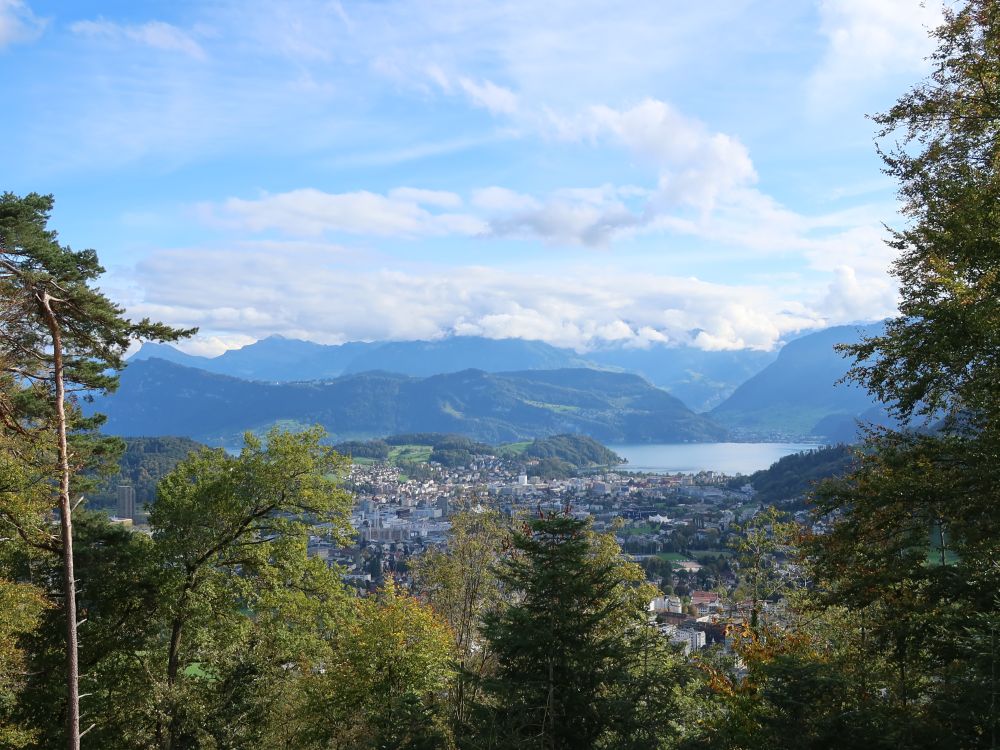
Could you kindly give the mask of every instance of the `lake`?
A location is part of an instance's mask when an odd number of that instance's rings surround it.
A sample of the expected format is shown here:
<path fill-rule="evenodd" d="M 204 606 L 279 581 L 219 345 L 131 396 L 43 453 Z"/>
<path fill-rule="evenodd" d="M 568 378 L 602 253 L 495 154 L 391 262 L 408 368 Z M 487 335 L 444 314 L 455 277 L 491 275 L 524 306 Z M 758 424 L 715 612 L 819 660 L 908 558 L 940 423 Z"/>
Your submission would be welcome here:
<path fill-rule="evenodd" d="M 610 449 L 629 461 L 619 468 L 629 471 L 656 473 L 694 473 L 712 470 L 729 474 L 749 474 L 761 469 L 765 469 L 784 456 L 820 447 L 816 444 L 802 443 L 683 443 L 672 444 L 607 445 Z"/>

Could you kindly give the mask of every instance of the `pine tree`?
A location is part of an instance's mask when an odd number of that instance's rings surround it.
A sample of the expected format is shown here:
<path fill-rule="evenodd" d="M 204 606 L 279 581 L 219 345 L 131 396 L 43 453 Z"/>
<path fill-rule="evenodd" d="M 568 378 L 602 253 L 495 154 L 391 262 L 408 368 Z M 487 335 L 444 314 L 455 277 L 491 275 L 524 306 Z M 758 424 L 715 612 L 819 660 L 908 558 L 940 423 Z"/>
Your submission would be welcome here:
<path fill-rule="evenodd" d="M 57 234 L 47 226 L 53 203 L 52 197 L 33 193 L 21 198 L 6 192 L 0 198 L 0 365 L 8 383 L 19 387 L 12 396 L 0 399 L 0 418 L 6 429 L 28 436 L 31 426 L 55 439 L 56 453 L 52 475 L 58 487 L 60 533 L 56 539 L 47 539 L 16 513 L 6 514 L 5 519 L 25 541 L 61 555 L 63 572 L 63 608 L 66 626 L 67 696 L 67 747 L 74 750 L 80 747 L 79 686 L 76 598 L 76 581 L 74 577 L 71 485 L 75 473 L 81 468 L 81 455 L 73 451 L 70 438 L 74 426 L 80 426 L 67 394 L 75 391 L 98 392 L 114 390 L 127 348 L 136 340 L 173 340 L 192 333 L 144 320 L 136 322 L 127 319 L 122 308 L 108 299 L 94 284 L 103 271 L 93 250 L 74 251 L 58 243 Z"/>

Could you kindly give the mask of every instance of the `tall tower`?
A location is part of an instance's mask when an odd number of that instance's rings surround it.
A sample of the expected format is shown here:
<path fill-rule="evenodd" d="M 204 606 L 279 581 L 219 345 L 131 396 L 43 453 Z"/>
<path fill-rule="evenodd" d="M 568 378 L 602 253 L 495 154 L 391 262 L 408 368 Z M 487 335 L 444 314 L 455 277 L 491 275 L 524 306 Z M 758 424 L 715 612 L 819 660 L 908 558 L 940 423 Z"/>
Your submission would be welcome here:
<path fill-rule="evenodd" d="M 117 516 L 120 518 L 135 519 L 135 491 L 133 487 L 129 485 L 120 484 L 117 488 Z"/>

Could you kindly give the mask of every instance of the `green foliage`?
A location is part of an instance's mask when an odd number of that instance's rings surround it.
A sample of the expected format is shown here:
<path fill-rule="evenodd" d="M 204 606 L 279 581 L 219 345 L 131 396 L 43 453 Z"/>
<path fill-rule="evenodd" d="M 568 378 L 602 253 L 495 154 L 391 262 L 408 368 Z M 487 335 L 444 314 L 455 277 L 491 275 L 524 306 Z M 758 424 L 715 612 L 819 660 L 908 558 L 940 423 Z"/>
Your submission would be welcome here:
<path fill-rule="evenodd" d="M 732 545 L 736 554 L 736 565 L 738 572 L 738 584 L 735 594 L 737 600 L 748 600 L 750 605 L 748 626 L 755 631 L 759 627 L 763 603 L 769 600 L 778 599 L 789 592 L 794 583 L 781 565 L 788 562 L 789 547 L 796 539 L 798 529 L 796 525 L 786 520 L 785 515 L 771 506 L 755 516 L 738 530 Z"/>
<path fill-rule="evenodd" d="M 859 467 L 850 475 L 821 489 L 817 508 L 832 525 L 832 532 L 816 539 L 809 552 L 825 600 L 863 613 L 864 658 L 883 657 L 887 665 L 883 690 L 893 717 L 886 730 L 901 746 L 973 748 L 996 743 L 1000 725 L 997 709 L 995 629 L 1000 612 L 996 595 L 1000 582 L 995 562 L 1000 554 L 1000 428 L 1000 391 L 995 387 L 1000 373 L 1000 213 L 1000 103 L 994 90 L 1000 71 L 1000 4 L 992 0 L 970 0 L 945 10 L 943 25 L 933 32 L 938 44 L 929 78 L 902 97 L 888 112 L 874 117 L 892 146 L 883 153 L 887 173 L 898 179 L 907 225 L 893 233 L 891 244 L 899 253 L 893 270 L 901 286 L 900 315 L 887 323 L 885 333 L 843 349 L 855 358 L 852 377 L 885 402 L 901 420 L 941 420 L 932 435 L 885 431 L 870 436 Z"/>
<path fill-rule="evenodd" d="M 133 747 L 141 744 L 143 722 L 152 701 L 152 686 L 141 655 L 155 643 L 159 627 L 157 615 L 160 574 L 150 538 L 109 523 L 105 515 L 78 510 L 74 515 L 75 569 L 81 584 L 79 588 L 81 693 L 83 721 L 95 725 L 88 735 L 100 747 Z M 65 742 L 65 697 L 62 685 L 64 624 L 59 610 L 46 610 L 39 630 L 27 638 L 29 680 L 18 707 L 19 721 L 38 735 L 38 747 L 56 747 Z M 59 576 L 59 561 L 54 557 L 38 557 L 25 550 L 14 562 L 13 570 L 21 577 L 41 582 Z"/>
<path fill-rule="evenodd" d="M 767 627 L 754 633 L 748 629 L 736 634 L 736 647 L 744 668 L 738 672 L 731 665 L 703 662 L 722 701 L 702 704 L 705 732 L 684 743 L 685 750 L 769 750 L 774 747 L 795 750 L 823 750 L 834 747 L 852 750 L 911 747 L 892 734 L 894 708 L 880 695 L 882 661 L 860 662 L 856 643 L 849 640 L 856 632 L 842 612 L 812 613 L 808 627 L 800 625 L 792 631 Z"/>
<path fill-rule="evenodd" d="M 389 446 L 385 441 L 379 440 L 372 440 L 370 441 L 349 441 L 338 443 L 334 447 L 339 453 L 356 458 L 369 458 L 384 461 L 389 458 L 390 450 Z"/>
<path fill-rule="evenodd" d="M 905 228 L 894 232 L 891 244 L 899 253 L 893 270 L 901 285 L 900 316 L 887 323 L 885 334 L 845 348 L 856 360 L 855 377 L 901 415 L 967 412 L 971 419 L 998 411 L 997 379 L 1000 369 L 1000 253 L 1000 217 L 995 210 L 1000 193 L 1000 103 L 993 90 L 999 69 L 1000 7 L 992 0 L 970 0 L 945 11 L 945 23 L 933 33 L 939 45 L 931 59 L 933 67 L 930 78 L 907 93 L 887 112 L 874 118 L 893 147 L 883 153 L 887 173 L 899 180 L 899 192 L 908 221 Z"/>
<path fill-rule="evenodd" d="M 0 299 L 4 300 L 3 324 L 0 328 L 0 342 L 11 366 L 16 366 L 18 375 L 33 381 L 44 380 L 49 375 L 39 372 L 35 354 L 44 350 L 49 341 L 47 328 L 38 306 L 42 295 L 50 294 L 61 325 L 67 382 L 92 391 L 108 391 L 116 386 L 115 372 L 124 368 L 124 353 L 135 339 L 175 340 L 194 331 L 180 331 L 145 319 L 135 322 L 126 319 L 122 308 L 109 300 L 94 284 L 103 271 L 94 250 L 75 251 L 58 243 L 57 233 L 46 226 L 54 203 L 52 197 L 32 193 L 20 198 L 10 192 L 0 195 Z"/>
<path fill-rule="evenodd" d="M 136 508 L 153 503 L 156 498 L 156 487 L 160 480 L 175 468 L 177 464 L 191 453 L 204 447 L 195 441 L 181 437 L 132 437 L 123 439 L 125 448 L 118 460 L 118 472 L 106 478 L 87 494 L 88 507 L 114 508 L 117 502 L 117 485 L 122 484 L 130 485 L 135 490 Z"/>
<path fill-rule="evenodd" d="M 452 674 L 454 645 L 449 628 L 430 608 L 397 589 L 390 580 L 377 596 L 357 600 L 333 637 L 331 653 L 321 672 L 304 675 L 302 685 L 305 706 L 298 712 L 297 732 L 286 746 L 301 748 L 337 747 L 393 749 L 444 748 L 451 746 L 451 737 L 439 697 L 446 689 Z"/>
<path fill-rule="evenodd" d="M 413 463 L 434 462 L 448 468 L 459 468 L 472 465 L 475 456 L 489 455 L 505 457 L 524 469 L 531 476 L 541 476 L 547 478 L 561 478 L 575 475 L 580 469 L 621 464 L 624 459 L 586 435 L 564 434 L 518 444 L 516 451 L 509 446 L 493 446 L 460 435 L 436 433 L 409 433 L 387 437 L 382 440 L 344 442 L 337 445 L 339 451 L 357 457 L 368 457 L 410 467 Z"/>
<path fill-rule="evenodd" d="M 2 514 L 3 521 L 13 527 L 21 541 L 62 557 L 62 608 L 65 621 L 67 746 L 72 750 L 80 747 L 77 593 L 74 565 L 71 494 L 90 487 L 79 475 L 86 467 L 99 474 L 121 448 L 120 441 L 104 439 L 94 431 L 104 420 L 95 414 L 85 419 L 76 407 L 75 392 L 106 394 L 116 388 L 126 349 L 137 339 L 174 340 L 193 333 L 143 319 L 135 323 L 95 285 L 103 271 L 93 250 L 75 251 L 59 243 L 56 233 L 47 227 L 53 198 L 32 193 L 22 198 L 8 192 L 0 196 L 0 390 L 0 425 L 18 441 L 36 443 L 55 456 L 34 466 L 40 477 L 48 476 L 53 485 L 52 504 L 59 507 L 60 534 L 58 540 L 44 540 L 47 531 L 39 528 L 39 508 L 30 508 L 25 515 L 8 508 Z"/>
<path fill-rule="evenodd" d="M 271 433 L 265 443 L 250 435 L 240 456 L 205 448 L 188 456 L 161 482 L 159 500 L 151 513 L 152 535 L 135 533 L 97 513 L 77 513 L 77 572 L 84 582 L 79 596 L 83 719 L 93 746 L 112 749 L 258 747 L 441 748 L 451 742 L 444 697 L 454 666 L 451 628 L 428 608 L 390 585 L 377 597 L 354 600 L 341 584 L 339 571 L 306 554 L 307 539 L 316 534 L 345 539 L 350 499 L 338 486 L 348 461 L 321 444 L 323 433 L 315 429 L 300 433 Z M 63 741 L 61 624 L 55 610 L 41 613 L 41 627 L 27 635 L 24 690 L 0 694 L 0 716 L 32 747 L 54 747 Z M 48 581 L 58 572 L 56 558 L 37 559 L 26 547 L 8 566 L 18 577 Z M 5 664 L 16 664 L 17 651 L 6 661 L 5 609 L 0 614 L 0 656 Z M 31 630 L 27 616 L 20 627 Z"/>
<path fill-rule="evenodd" d="M 657 747 L 669 744 L 678 722 L 677 702 L 679 686 L 689 678 L 661 637 L 647 625 L 646 606 L 653 588 L 639 585 L 643 578 L 640 567 L 623 561 L 613 537 L 593 534 L 588 523 L 564 515 L 531 520 L 513 539 L 513 553 L 502 562 L 498 572 L 500 582 L 515 597 L 509 607 L 483 617 L 482 634 L 497 659 L 496 671 L 482 679 L 484 696 L 479 709 L 479 732 L 473 744 L 478 747 L 546 748 Z M 668 714 L 675 723 L 672 731 L 666 724 Z"/>
<path fill-rule="evenodd" d="M 224 675 L 248 669 L 260 682 L 241 698 L 253 712 L 256 701 L 268 701 L 263 686 L 280 678 L 280 664 L 318 656 L 322 636 L 330 627 L 343 595 L 335 572 L 305 553 L 310 534 L 346 539 L 350 500 L 337 481 L 347 468 L 348 460 L 320 443 L 324 433 L 319 428 L 297 433 L 269 433 L 266 445 L 249 434 L 240 456 L 231 456 L 220 450 L 204 450 L 189 457 L 160 483 L 158 500 L 150 515 L 154 543 L 162 563 L 161 610 L 168 639 L 161 651 L 157 737 L 170 748 L 199 740 L 204 712 L 233 706 L 228 685 L 246 691 L 246 682 L 229 683 Z M 235 714 L 231 726 L 219 720 L 217 729 L 238 728 L 244 714 Z M 186 670 L 197 664 L 216 679 L 206 679 Z"/>
<path fill-rule="evenodd" d="M 492 650 L 482 637 L 481 626 L 484 615 L 498 611 L 506 602 L 497 574 L 496 567 L 509 545 L 511 532 L 509 525 L 495 510 L 461 512 L 451 517 L 452 526 L 446 551 L 430 550 L 418 559 L 412 572 L 418 589 L 438 614 L 446 621 L 454 636 L 458 671 L 450 692 L 451 713 L 456 726 L 467 729 L 469 706 L 478 699 L 478 688 L 483 677 L 496 666 Z"/>
<path fill-rule="evenodd" d="M 489 445 L 460 436 L 446 436 L 434 443 L 434 449 L 429 458 L 430 462 L 437 462 L 448 468 L 457 468 L 467 466 L 471 464 L 475 455 L 491 455 L 496 453 L 496 449 Z"/>
<path fill-rule="evenodd" d="M 563 434 L 545 438 L 539 438 L 526 448 L 522 455 L 529 459 L 534 458 L 543 459 L 552 458 L 561 460 L 577 468 L 585 468 L 593 466 L 612 466 L 623 463 L 623 459 L 615 453 L 586 435 Z"/>
<path fill-rule="evenodd" d="M 22 639 L 37 627 L 42 613 L 47 606 L 41 589 L 30 584 L 11 581 L 0 578 L 0 747 L 19 748 L 29 745 L 38 735 L 13 716 L 25 682 L 27 656 Z"/>
<path fill-rule="evenodd" d="M 801 505 L 816 483 L 825 479 L 841 476 L 849 471 L 854 462 L 854 449 L 844 445 L 836 445 L 784 456 L 769 468 L 755 472 L 745 479 L 737 480 L 737 484 L 750 483 L 756 491 L 755 500 L 764 505 Z"/>

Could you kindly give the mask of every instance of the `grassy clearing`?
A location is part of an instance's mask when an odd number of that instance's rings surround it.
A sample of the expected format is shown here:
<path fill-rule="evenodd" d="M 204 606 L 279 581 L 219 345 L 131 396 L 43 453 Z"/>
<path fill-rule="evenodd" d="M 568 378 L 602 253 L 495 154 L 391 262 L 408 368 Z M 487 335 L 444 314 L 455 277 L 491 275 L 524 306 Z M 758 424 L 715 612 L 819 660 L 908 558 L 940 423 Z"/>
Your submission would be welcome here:
<path fill-rule="evenodd" d="M 528 447 L 532 445 L 532 441 L 524 441 L 520 442 L 509 443 L 499 446 L 498 450 L 504 454 L 517 455 L 523 454 Z"/>
<path fill-rule="evenodd" d="M 429 461 L 433 448 L 427 445 L 416 445 L 409 444 L 392 447 L 389 454 L 389 461 L 394 464 L 405 463 L 425 463 Z"/>
<path fill-rule="evenodd" d="M 694 558 L 707 556 L 710 557 L 724 557 L 728 558 L 733 556 L 734 552 L 729 549 L 693 549 L 691 552 L 691 557 Z"/>
<path fill-rule="evenodd" d="M 688 556 L 678 552 L 662 552 L 656 554 L 655 557 L 664 561 L 675 562 L 686 561 L 690 559 Z"/>
<path fill-rule="evenodd" d="M 641 524 L 625 526 L 618 531 L 618 534 L 625 536 L 652 534 L 659 530 L 659 527 L 646 523 Z"/>

